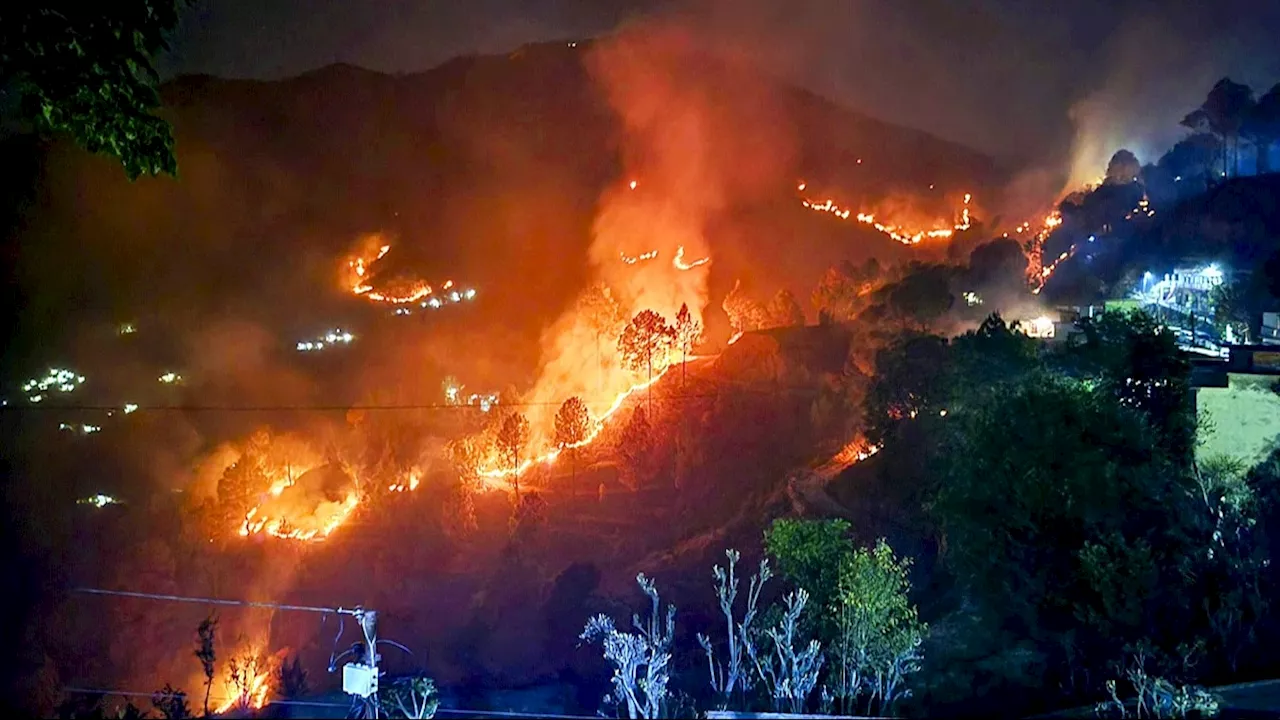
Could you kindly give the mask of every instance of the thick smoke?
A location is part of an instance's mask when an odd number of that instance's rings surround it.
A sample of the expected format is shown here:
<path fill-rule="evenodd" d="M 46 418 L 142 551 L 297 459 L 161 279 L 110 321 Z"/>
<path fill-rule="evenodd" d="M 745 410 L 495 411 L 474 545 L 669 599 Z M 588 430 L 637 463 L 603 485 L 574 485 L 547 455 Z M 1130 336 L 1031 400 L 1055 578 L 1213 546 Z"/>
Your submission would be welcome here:
<path fill-rule="evenodd" d="M 1105 75 L 1097 87 L 1074 102 L 1069 112 L 1075 131 L 1063 194 L 1101 177 L 1111 156 L 1117 149 L 1128 148 L 1144 163 L 1152 163 L 1188 132 L 1178 124 L 1187 113 L 1199 106 L 1214 83 L 1225 75 L 1252 85 L 1258 93 L 1280 79 L 1280 61 L 1270 49 L 1274 40 L 1261 16 L 1250 28 L 1239 20 L 1258 14 L 1258 7 L 1241 7 L 1242 3 L 1225 2 L 1168 12 L 1163 8 L 1130 15 L 1112 37 L 1104 54 L 1097 60 Z M 1274 7 L 1261 15 L 1274 15 Z"/>
<path fill-rule="evenodd" d="M 709 303 L 708 282 L 713 261 L 682 270 L 676 258 L 688 264 L 716 255 L 707 238 L 708 227 L 737 203 L 755 199 L 775 190 L 792 154 L 792 132 L 771 109 L 777 107 L 768 85 L 752 79 L 752 71 L 698 42 L 698 36 L 676 22 L 656 21 L 631 27 L 593 47 L 586 61 L 591 74 L 618 116 L 622 131 L 621 155 L 624 173 L 600 198 L 588 253 L 593 277 L 609 286 L 627 319 L 643 309 L 655 310 L 671 321 L 684 303 L 698 320 Z M 596 367 L 598 334 L 573 307 L 543 335 L 544 363 L 532 394 L 530 417 L 536 441 L 548 426 L 556 404 L 573 395 L 583 396 L 598 413 L 633 380 L 619 368 L 613 337 L 604 338 L 599 351 L 603 369 Z"/>

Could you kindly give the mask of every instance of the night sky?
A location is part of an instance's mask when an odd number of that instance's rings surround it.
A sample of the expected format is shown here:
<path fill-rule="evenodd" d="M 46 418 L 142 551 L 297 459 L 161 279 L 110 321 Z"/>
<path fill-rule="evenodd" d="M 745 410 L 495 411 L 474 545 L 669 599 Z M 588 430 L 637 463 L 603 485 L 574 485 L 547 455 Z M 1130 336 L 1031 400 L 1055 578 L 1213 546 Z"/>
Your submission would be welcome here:
<path fill-rule="evenodd" d="M 225 77 L 280 78 L 339 61 L 393 73 L 425 70 L 460 54 L 507 51 L 526 42 L 597 35 L 635 18 L 674 14 L 695 25 L 712 41 L 750 49 L 763 65 L 847 105 L 890 121 L 914 126 L 1012 160 L 1046 160 L 1066 152 L 1073 136 L 1072 107 L 1086 134 L 1107 134 L 1104 145 L 1127 145 L 1143 156 L 1158 152 L 1183 133 L 1175 123 L 1224 74 L 1253 85 L 1259 93 L 1280 79 L 1280 2 L 1234 0 L 1159 2 L 1152 0 L 1077 0 L 1051 3 L 1020 0 L 927 0 L 862 2 L 855 0 L 472 0 L 203 0 L 186 16 L 175 40 L 173 54 L 160 62 L 164 74 L 203 72 Z"/>

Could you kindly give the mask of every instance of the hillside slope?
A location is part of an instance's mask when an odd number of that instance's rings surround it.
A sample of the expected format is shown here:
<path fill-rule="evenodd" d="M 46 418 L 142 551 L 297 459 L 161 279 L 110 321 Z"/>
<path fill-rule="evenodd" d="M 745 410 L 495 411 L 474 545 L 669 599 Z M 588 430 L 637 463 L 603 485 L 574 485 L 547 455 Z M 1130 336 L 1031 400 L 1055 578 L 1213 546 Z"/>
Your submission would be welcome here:
<path fill-rule="evenodd" d="M 44 163 L 33 198 L 15 200 L 21 208 L 5 234 L 14 249 L 29 329 L 96 315 L 120 316 L 165 299 L 166 312 L 180 308 L 191 319 L 207 313 L 232 313 L 266 320 L 333 300 L 337 264 L 359 233 L 382 230 L 396 239 L 394 261 L 432 278 L 456 277 L 484 288 L 493 319 L 520 326 L 535 326 L 563 306 L 584 279 L 591 223 L 602 188 L 623 182 L 621 124 L 583 61 L 590 44 L 530 46 L 508 56 L 462 57 L 426 72 L 393 76 L 338 64 L 277 83 L 182 76 L 162 89 L 176 131 L 181 177 L 128 182 L 112 162 L 59 142 L 40 147 Z M 909 191 L 943 215 L 956 192 L 981 190 L 999 181 L 991 160 L 965 148 L 847 111 L 818 96 L 759 77 L 775 106 L 767 109 L 788 155 L 774 197 L 730 203 L 707 229 L 722 252 L 713 271 L 713 297 L 741 277 L 765 294 L 786 283 L 803 295 L 823 267 L 845 257 L 903 252 L 876 232 L 799 207 L 797 179 L 852 206 Z M 745 80 L 719 81 L 712 62 L 688 69 L 715 102 Z M 746 126 L 756 121 L 751 107 L 731 106 Z"/>

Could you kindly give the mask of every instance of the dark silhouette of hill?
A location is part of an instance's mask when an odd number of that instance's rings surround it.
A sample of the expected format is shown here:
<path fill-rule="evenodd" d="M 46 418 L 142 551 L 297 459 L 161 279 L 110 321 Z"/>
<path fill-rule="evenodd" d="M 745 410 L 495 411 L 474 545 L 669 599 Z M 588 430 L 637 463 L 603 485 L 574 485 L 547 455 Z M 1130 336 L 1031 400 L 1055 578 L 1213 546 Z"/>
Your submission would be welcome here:
<path fill-rule="evenodd" d="M 181 176 L 129 183 L 112 163 L 60 142 L 40 144 L 38 184 L 6 230 L 25 296 L 26 330 L 47 333 L 50 324 L 95 315 L 127 314 L 162 303 L 193 318 L 207 312 L 271 317 L 336 301 L 336 266 L 359 233 L 382 230 L 398 240 L 388 261 L 434 278 L 454 277 L 483 287 L 493 317 L 523 328 L 549 317 L 567 302 L 587 274 L 585 250 L 600 191 L 621 181 L 621 124 L 582 60 L 589 43 L 532 45 L 509 55 L 458 58 L 426 72 L 394 76 L 339 64 L 282 81 L 223 80 L 207 76 L 179 77 L 163 87 L 163 99 L 176 131 Z M 966 148 L 854 113 L 813 94 L 761 76 L 759 82 L 778 89 L 779 114 L 794 146 L 791 174 L 777 178 L 777 200 L 731 208 L 711 228 L 713 247 L 725 248 L 713 271 L 713 296 L 727 291 L 738 276 L 746 276 L 766 292 L 788 283 L 803 297 L 822 268 L 842 259 L 873 253 L 890 259 L 904 250 L 876 232 L 799 207 L 796 181 L 857 207 L 895 193 L 914 193 L 947 215 L 945 193 L 980 192 L 1001 180 L 992 160 Z M 31 153 L 26 145 L 10 142 L 7 153 Z M 688 72 L 715 72 L 714 60 Z"/>

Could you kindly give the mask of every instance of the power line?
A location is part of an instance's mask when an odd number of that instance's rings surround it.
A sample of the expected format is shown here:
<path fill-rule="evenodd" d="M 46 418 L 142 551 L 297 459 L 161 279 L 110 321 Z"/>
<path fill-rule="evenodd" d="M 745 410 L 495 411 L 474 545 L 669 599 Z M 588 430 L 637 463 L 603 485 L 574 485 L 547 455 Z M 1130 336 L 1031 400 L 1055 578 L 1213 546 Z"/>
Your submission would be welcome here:
<path fill-rule="evenodd" d="M 437 403 L 416 404 L 281 405 L 136 405 L 127 414 L 143 412 L 344 412 L 353 410 L 368 411 L 393 411 L 438 410 L 485 412 L 474 406 Z M 764 388 L 758 390 L 739 388 L 733 390 L 679 395 L 654 396 L 653 403 L 676 403 L 688 400 L 713 398 L 736 395 L 753 396 L 765 396 L 815 394 L 820 392 L 817 388 L 801 386 Z M 46 405 L 0 406 L 0 413 L 53 412 L 122 412 L 122 405 L 81 405 Z M 546 401 L 542 402 L 518 402 L 494 404 L 492 408 L 560 407 L 564 401 Z M 609 401 L 586 402 L 587 405 L 611 406 Z"/>
<path fill-rule="evenodd" d="M 536 718 L 550 718 L 560 720 L 597 720 L 596 716 L 541 713 L 529 713 L 514 711 L 477 710 L 454 708 L 437 708 L 436 713 L 447 715 L 464 715 L 485 717 Z M 109 689 L 63 688 L 64 692 L 72 694 L 151 698 L 158 697 L 174 697 L 180 693 L 147 692 Z M 267 706 L 275 705 L 309 707 L 348 708 L 348 703 L 329 703 L 313 701 L 287 700 L 268 700 Z M 221 697 L 210 697 L 224 702 L 233 698 Z M 182 693 L 186 697 L 192 696 Z"/>
<path fill-rule="evenodd" d="M 357 614 L 355 609 L 318 607 L 253 601 L 207 598 L 92 588 L 75 588 L 71 592 L 104 596 L 114 596 L 209 605 L 244 607 L 329 614 Z"/>

